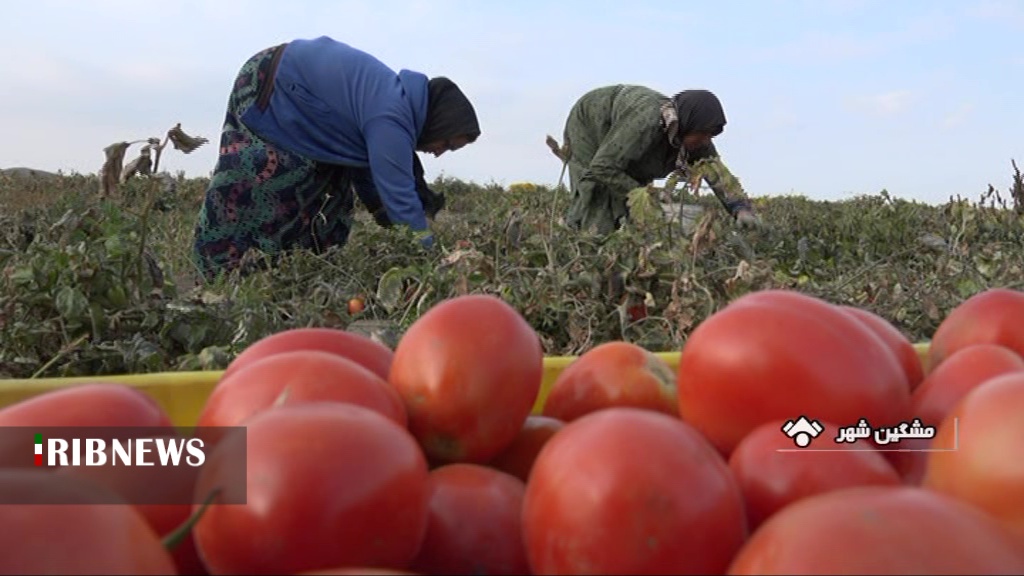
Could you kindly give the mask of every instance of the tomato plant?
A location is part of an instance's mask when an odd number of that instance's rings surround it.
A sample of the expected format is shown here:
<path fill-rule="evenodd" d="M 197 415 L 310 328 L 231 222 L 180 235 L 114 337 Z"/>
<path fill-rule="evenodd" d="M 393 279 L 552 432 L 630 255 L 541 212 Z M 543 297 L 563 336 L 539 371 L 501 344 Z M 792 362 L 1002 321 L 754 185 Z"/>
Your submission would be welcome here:
<path fill-rule="evenodd" d="M 929 371 L 933 370 L 959 349 L 976 344 L 997 344 L 1005 347 L 1024 357 L 1024 324 L 1019 319 L 1024 316 L 1024 292 L 1002 288 L 992 288 L 976 294 L 963 302 L 951 311 L 939 325 L 930 343 L 927 362 Z"/>
<path fill-rule="evenodd" d="M 771 290 L 747 294 L 705 320 L 693 331 L 682 350 L 678 374 L 680 416 L 699 430 L 726 456 L 751 430 L 768 421 L 795 418 L 802 415 L 846 425 L 865 417 L 874 426 L 894 425 L 908 417 L 911 396 L 901 364 L 873 332 L 853 316 L 824 301 L 795 292 Z"/>
<path fill-rule="evenodd" d="M 299 350 L 315 350 L 343 356 L 369 369 L 383 379 L 388 379 L 393 353 L 388 347 L 360 334 L 332 328 L 313 327 L 289 329 L 269 335 L 249 345 L 231 362 L 223 374 L 222 379 L 249 364 L 274 354 Z"/>
<path fill-rule="evenodd" d="M 520 433 L 506 449 L 496 457 L 490 461 L 489 465 L 494 468 L 510 474 L 526 483 L 537 456 L 543 447 L 553 435 L 563 428 L 565 423 L 558 419 L 539 415 L 531 415 L 526 420 Z"/>
<path fill-rule="evenodd" d="M 468 295 L 447 300 L 434 306 L 413 323 L 397 345 L 389 379 L 403 397 L 409 417 L 409 427 L 431 459 L 440 462 L 486 462 L 508 447 L 519 433 L 538 396 L 543 374 L 543 352 L 539 338 L 522 316 L 504 301 L 490 295 Z"/>
<path fill-rule="evenodd" d="M 729 465 L 743 493 L 747 511 L 748 524 L 753 531 L 766 519 L 789 504 L 813 495 L 849 487 L 867 485 L 901 485 L 901 478 L 882 454 L 872 449 L 868 442 L 836 442 L 839 426 L 826 422 L 821 422 L 825 430 L 819 441 L 831 451 L 810 451 L 796 450 L 792 439 L 781 432 L 784 422 L 780 420 L 766 423 L 756 428 L 742 440 L 730 456 Z"/>
<path fill-rule="evenodd" d="M 852 315 L 871 329 L 896 356 L 901 365 L 906 376 L 908 385 L 911 391 L 915 390 L 924 377 L 924 372 L 921 357 L 914 345 L 901 331 L 884 318 L 868 310 L 852 306 L 839 306 L 840 309 Z"/>
<path fill-rule="evenodd" d="M 801 500 L 781 510 L 766 521 L 742 548 L 729 568 L 729 575 L 810 574 L 1015 574 L 1024 570 L 1024 558 L 1017 544 L 1001 526 L 982 512 L 954 499 L 916 487 L 863 486 L 832 491 Z"/>
<path fill-rule="evenodd" d="M 429 520 L 425 538 L 419 555 L 412 565 L 413 569 L 426 574 L 490 574 L 527 574 L 529 569 L 522 537 L 521 520 L 522 504 L 525 487 L 522 481 L 506 473 L 475 464 L 450 464 L 431 471 L 431 490 Z"/>
<path fill-rule="evenodd" d="M 981 384 L 965 395 L 946 417 L 933 440 L 935 448 L 956 448 L 956 450 L 929 453 L 923 484 L 927 488 L 955 497 L 987 512 L 1015 531 L 1024 543 L 1024 436 L 1024 372 L 1015 372 L 995 377 Z"/>
<path fill-rule="evenodd" d="M 676 376 L 670 367 L 658 357 L 638 345 L 621 341 L 601 344 L 585 352 L 563 370 L 553 384 L 544 404 L 543 415 L 569 422 L 581 416 L 604 408 L 615 407 L 633 407 L 654 410 L 674 416 L 678 416 L 678 399 L 676 391 Z"/>
<path fill-rule="evenodd" d="M 748 533 L 741 493 L 724 459 L 694 428 L 679 419 L 653 411 L 634 408 L 609 408 L 581 417 L 558 432 L 540 452 L 528 482 L 523 507 L 523 530 L 530 566 L 536 574 L 632 574 L 647 573 L 706 574 L 722 573 Z"/>
<path fill-rule="evenodd" d="M 198 419 L 198 427 L 237 426 L 252 416 L 268 409 L 302 403 L 332 401 L 359 405 L 378 412 L 404 428 L 408 422 L 402 399 L 391 385 L 369 369 L 343 356 L 315 350 L 297 350 L 274 354 L 247 364 L 219 381 L 207 401 Z"/>
<path fill-rule="evenodd" d="M 226 495 L 238 495 L 241 483 L 226 481 L 240 468 L 245 470 L 246 505 L 211 504 L 195 527 L 194 538 L 210 573 L 282 574 L 321 569 L 334 566 L 357 566 L 406 569 L 419 551 L 427 526 L 429 489 L 427 464 L 415 440 L 407 431 L 379 413 L 360 406 L 337 403 L 316 403 L 288 406 L 264 412 L 247 421 L 247 434 L 227 435 L 209 457 L 197 480 L 197 495 L 206 495 L 219 486 Z"/>
<path fill-rule="evenodd" d="M 0 524 L 5 527 L 0 543 L 0 574 L 112 574 L 163 575 L 176 573 L 175 564 L 156 533 L 135 507 L 129 505 L 109 489 L 83 478 L 22 469 L 0 469 L 0 490 L 7 501 L 21 504 L 0 504 Z"/>

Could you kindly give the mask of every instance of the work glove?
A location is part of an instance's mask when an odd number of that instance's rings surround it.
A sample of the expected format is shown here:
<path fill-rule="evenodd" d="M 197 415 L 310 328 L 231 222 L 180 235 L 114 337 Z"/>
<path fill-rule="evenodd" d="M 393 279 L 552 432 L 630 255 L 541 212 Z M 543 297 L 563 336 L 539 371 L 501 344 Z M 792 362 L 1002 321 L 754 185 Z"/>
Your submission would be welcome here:
<path fill-rule="evenodd" d="M 437 193 L 432 190 L 424 184 L 422 187 L 417 185 L 417 192 L 423 206 L 424 211 L 428 218 L 435 219 L 437 214 L 445 208 L 445 198 L 443 194 Z"/>
<path fill-rule="evenodd" d="M 371 215 L 376 223 L 381 226 L 386 228 L 392 225 L 386 209 L 380 197 L 372 187 L 353 184 L 352 188 L 355 193 Z"/>
<path fill-rule="evenodd" d="M 428 218 L 433 219 L 436 215 L 444 206 L 445 200 L 443 195 L 435 194 L 426 187 L 416 189 L 423 204 L 424 210 Z M 364 201 L 375 222 L 382 227 L 391 227 L 392 225 L 386 209 L 379 200 L 366 199 Z"/>
<path fill-rule="evenodd" d="M 414 174 L 416 190 L 427 216 L 431 219 L 435 219 L 437 214 L 445 207 L 445 198 L 444 194 L 433 191 L 426 182 L 424 169 L 418 155 L 414 155 Z"/>
<path fill-rule="evenodd" d="M 740 209 L 735 216 L 736 223 L 739 228 L 755 230 L 763 228 L 763 223 L 758 216 L 754 214 L 752 210 L 748 209 Z"/>
<path fill-rule="evenodd" d="M 385 208 L 382 205 L 380 208 L 371 212 L 373 218 L 377 224 L 381 226 L 386 228 L 391 226 L 392 224 Z"/>
<path fill-rule="evenodd" d="M 434 239 L 434 235 L 428 230 L 422 232 L 417 234 L 418 239 L 420 244 L 424 249 L 429 251 L 433 249 L 435 245 Z"/>

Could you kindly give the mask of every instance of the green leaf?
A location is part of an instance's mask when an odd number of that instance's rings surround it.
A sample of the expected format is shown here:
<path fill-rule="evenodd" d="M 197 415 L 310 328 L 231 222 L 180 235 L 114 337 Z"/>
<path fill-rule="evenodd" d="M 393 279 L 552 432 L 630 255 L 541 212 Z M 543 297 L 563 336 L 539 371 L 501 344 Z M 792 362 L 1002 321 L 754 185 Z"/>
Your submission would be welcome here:
<path fill-rule="evenodd" d="M 127 245 L 119 235 L 114 235 L 106 238 L 104 244 L 104 248 L 111 257 L 119 257 L 127 253 L 128 251 Z"/>
<path fill-rule="evenodd" d="M 75 287 L 69 286 L 64 286 L 59 288 L 55 297 L 54 302 L 56 310 L 65 320 L 78 322 L 84 319 L 83 317 L 89 313 L 89 301 L 82 292 Z"/>
<path fill-rule="evenodd" d="M 404 293 L 404 282 L 409 276 L 406 268 L 402 268 L 394 267 L 385 272 L 379 279 L 376 295 L 377 300 L 390 313 L 399 307 Z"/>
<path fill-rule="evenodd" d="M 967 298 L 979 292 L 982 288 L 979 284 L 972 279 L 966 278 L 959 281 L 956 286 L 959 295 L 963 298 Z"/>
<path fill-rule="evenodd" d="M 10 278 L 15 285 L 21 287 L 26 287 L 32 285 L 35 280 L 35 271 L 33 267 L 29 265 L 30 266 L 23 266 L 19 267 L 12 272 Z"/>

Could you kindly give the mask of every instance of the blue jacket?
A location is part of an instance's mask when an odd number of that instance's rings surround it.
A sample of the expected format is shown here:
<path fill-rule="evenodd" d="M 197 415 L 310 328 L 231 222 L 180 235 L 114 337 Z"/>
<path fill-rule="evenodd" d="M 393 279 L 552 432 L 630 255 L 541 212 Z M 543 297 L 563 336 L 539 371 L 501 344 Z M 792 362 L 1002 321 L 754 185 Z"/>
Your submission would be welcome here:
<path fill-rule="evenodd" d="M 426 216 L 416 191 L 413 170 L 415 146 L 427 115 L 428 77 L 422 73 L 406 70 L 396 73 L 373 56 L 325 36 L 310 40 L 294 40 L 285 48 L 278 66 L 272 95 L 265 111 L 254 105 L 240 118 L 255 133 L 278 146 L 310 159 L 326 163 L 370 169 L 375 185 L 392 223 L 409 225 L 415 231 L 427 230 Z"/>

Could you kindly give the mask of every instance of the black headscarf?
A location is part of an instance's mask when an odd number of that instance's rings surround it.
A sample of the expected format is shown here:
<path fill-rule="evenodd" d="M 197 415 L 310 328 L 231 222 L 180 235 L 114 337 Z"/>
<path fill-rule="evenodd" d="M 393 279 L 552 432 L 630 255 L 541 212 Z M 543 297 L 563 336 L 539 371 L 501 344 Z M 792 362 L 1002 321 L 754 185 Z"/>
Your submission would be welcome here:
<path fill-rule="evenodd" d="M 472 143 L 480 134 L 480 127 L 472 104 L 455 83 L 445 77 L 430 78 L 428 85 L 428 107 L 426 120 L 416 145 L 423 145 L 464 135 L 469 137 Z"/>
<path fill-rule="evenodd" d="M 705 90 L 687 90 L 674 95 L 673 100 L 677 113 L 679 126 L 678 133 L 680 137 L 695 131 L 705 132 L 713 136 L 719 135 L 724 129 L 726 118 L 720 101 L 712 92 Z"/>

